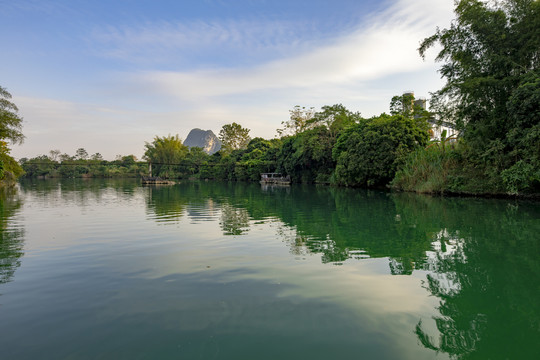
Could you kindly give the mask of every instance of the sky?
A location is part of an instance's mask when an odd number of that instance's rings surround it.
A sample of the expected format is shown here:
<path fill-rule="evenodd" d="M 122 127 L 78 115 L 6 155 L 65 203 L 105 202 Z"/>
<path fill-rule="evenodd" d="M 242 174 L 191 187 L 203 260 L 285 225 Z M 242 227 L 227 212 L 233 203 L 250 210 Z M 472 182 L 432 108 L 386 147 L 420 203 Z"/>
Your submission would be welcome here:
<path fill-rule="evenodd" d="M 417 50 L 422 39 L 433 34 L 437 27 L 447 28 L 453 17 L 453 0 L 120 0 L 94 0 L 0 0 L 0 85 L 10 91 L 23 119 L 24 144 L 11 146 L 14 158 L 39 156 L 55 149 L 73 156 L 78 148 L 85 148 L 89 154 L 99 153 L 111 161 L 118 155 L 143 155 L 145 142 L 151 142 L 155 136 L 178 135 L 184 140 L 193 127 L 213 131 L 217 135 L 223 125 L 236 122 L 249 129 L 252 137 L 274 138 L 281 122 L 289 120 L 289 111 L 297 105 L 319 109 L 325 105 L 342 104 L 368 118 L 388 111 L 391 97 L 412 90 L 416 96 L 429 97 L 429 93 L 440 89 L 444 82 L 437 71 L 440 65 L 435 62 L 436 48 L 422 60 Z"/>

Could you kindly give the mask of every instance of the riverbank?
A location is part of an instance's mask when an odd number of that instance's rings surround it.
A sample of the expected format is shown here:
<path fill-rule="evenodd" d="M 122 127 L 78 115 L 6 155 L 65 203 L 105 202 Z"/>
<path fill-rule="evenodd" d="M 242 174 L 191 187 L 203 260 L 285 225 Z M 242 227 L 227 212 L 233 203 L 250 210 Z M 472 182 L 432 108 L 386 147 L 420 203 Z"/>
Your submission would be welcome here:
<path fill-rule="evenodd" d="M 472 151 L 461 143 L 455 143 L 450 146 L 419 149 L 409 154 L 390 184 L 392 190 L 429 194 L 475 197 L 540 198 L 540 172 L 537 165 L 524 165 L 520 160 L 511 166 L 501 167 L 492 162 L 481 163 L 472 155 Z"/>

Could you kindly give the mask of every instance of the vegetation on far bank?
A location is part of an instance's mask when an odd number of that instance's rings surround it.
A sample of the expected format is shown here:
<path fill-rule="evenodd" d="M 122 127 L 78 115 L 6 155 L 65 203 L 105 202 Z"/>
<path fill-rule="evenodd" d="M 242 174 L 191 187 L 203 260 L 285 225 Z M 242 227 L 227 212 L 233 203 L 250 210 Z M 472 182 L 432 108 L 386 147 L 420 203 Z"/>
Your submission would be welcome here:
<path fill-rule="evenodd" d="M 260 173 L 275 171 L 290 175 L 293 182 L 312 182 L 361 187 L 389 187 L 398 190 L 432 193 L 487 194 L 539 194 L 540 187 L 540 2 L 529 0 L 508 0 L 492 3 L 475 0 L 456 1 L 456 17 L 448 29 L 438 29 L 434 35 L 423 40 L 418 51 L 423 57 L 429 48 L 440 45 L 436 60 L 442 62 L 440 72 L 447 84 L 431 96 L 431 113 L 417 105 L 411 95 L 394 96 L 390 104 L 390 114 L 383 114 L 367 119 L 339 104 L 322 107 L 319 111 L 296 106 L 274 139 L 250 138 L 249 130 L 236 123 L 224 125 L 218 136 L 224 145 L 218 153 L 209 156 L 199 148 L 187 148 L 177 136 L 157 136 L 145 146 L 144 160 L 152 163 L 153 175 L 168 178 L 189 178 L 231 180 L 259 180 Z M 93 177 L 133 176 L 148 175 L 148 166 L 131 155 L 120 157 L 114 161 L 104 161 L 98 153 L 90 156 L 80 148 L 74 157 L 53 150 L 48 156 L 20 160 L 26 176 Z M 430 141 L 430 118 L 454 124 L 457 136 L 443 132 L 441 138 Z M 8 160 L 4 160 L 2 171 L 11 173 L 15 177 L 20 174 Z M 8 154 L 7 145 L 2 145 L 2 154 Z"/>

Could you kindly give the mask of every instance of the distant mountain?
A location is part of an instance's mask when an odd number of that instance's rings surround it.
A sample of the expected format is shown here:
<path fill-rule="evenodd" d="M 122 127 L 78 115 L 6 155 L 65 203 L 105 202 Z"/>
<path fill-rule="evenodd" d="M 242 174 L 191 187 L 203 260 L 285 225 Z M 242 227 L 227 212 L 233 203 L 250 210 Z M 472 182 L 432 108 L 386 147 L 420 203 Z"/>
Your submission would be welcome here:
<path fill-rule="evenodd" d="M 203 149 L 207 154 L 211 155 L 220 150 L 221 148 L 221 142 L 214 133 L 210 130 L 205 131 L 197 128 L 191 130 L 184 142 L 184 145 L 190 147 L 199 147 Z"/>

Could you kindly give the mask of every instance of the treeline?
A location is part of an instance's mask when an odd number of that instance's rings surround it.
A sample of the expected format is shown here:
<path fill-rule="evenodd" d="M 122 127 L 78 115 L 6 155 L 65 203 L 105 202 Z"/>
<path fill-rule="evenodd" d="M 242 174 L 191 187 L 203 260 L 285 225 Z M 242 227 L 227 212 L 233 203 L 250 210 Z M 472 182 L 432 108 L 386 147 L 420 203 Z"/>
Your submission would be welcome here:
<path fill-rule="evenodd" d="M 146 174 L 148 170 L 148 163 L 138 161 L 134 155 L 119 156 L 113 161 L 104 160 L 99 153 L 89 156 L 84 148 L 79 148 L 74 156 L 63 154 L 58 150 L 51 150 L 48 155 L 43 155 L 32 158 L 23 158 L 19 161 L 24 172 L 23 177 L 34 178 L 32 177 L 49 178 L 81 178 L 86 177 L 101 178 L 124 177 L 139 177 Z"/>
<path fill-rule="evenodd" d="M 187 149 L 177 136 L 156 137 L 152 143 L 147 143 L 144 157 L 152 163 L 153 175 L 165 178 L 191 178 L 242 181 L 259 180 L 262 172 L 278 172 L 289 175 L 294 183 L 331 183 L 339 185 L 376 187 L 387 185 L 393 178 L 395 173 L 410 152 L 427 145 L 429 138 L 427 118 L 423 111 L 399 111 L 391 115 L 384 114 L 368 119 L 362 118 L 359 113 L 351 112 L 342 105 L 323 106 L 319 112 L 297 106 L 291 112 L 290 118 L 279 132 L 283 137 L 269 140 L 261 138 L 249 139 L 249 130 L 235 123 L 225 125 L 220 133 L 220 139 L 223 144 L 222 150 L 209 156 L 199 148 Z"/>

